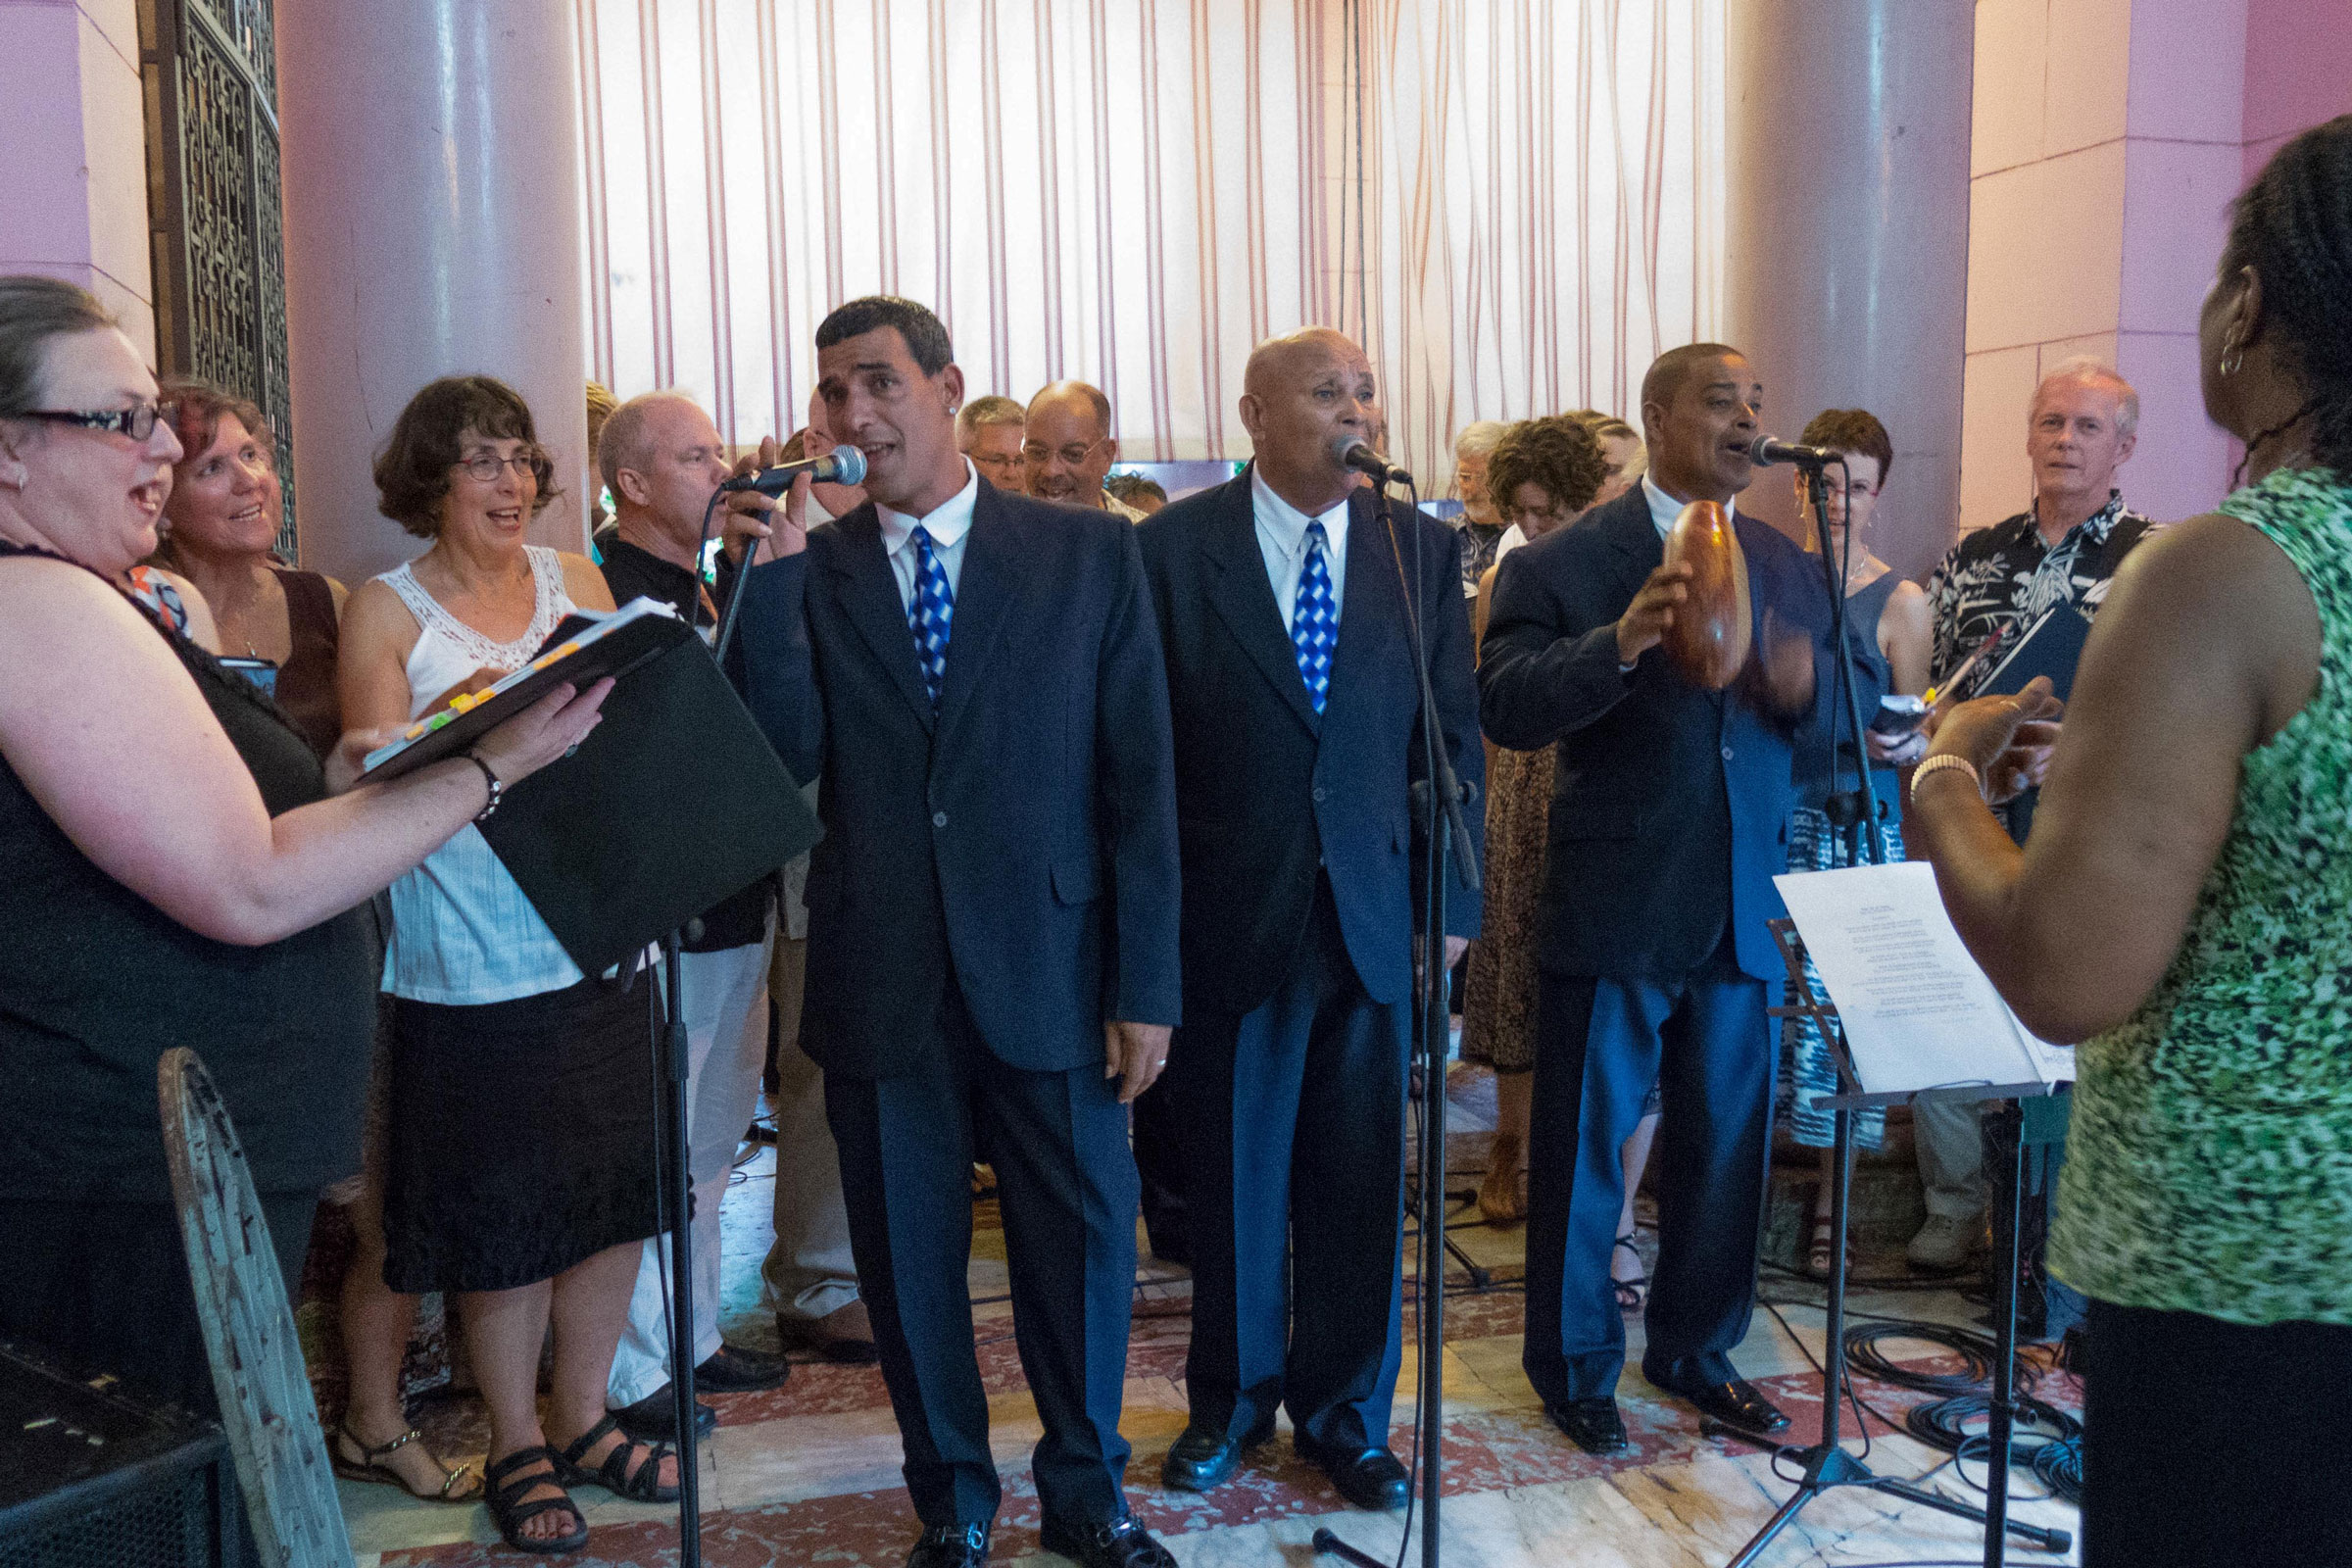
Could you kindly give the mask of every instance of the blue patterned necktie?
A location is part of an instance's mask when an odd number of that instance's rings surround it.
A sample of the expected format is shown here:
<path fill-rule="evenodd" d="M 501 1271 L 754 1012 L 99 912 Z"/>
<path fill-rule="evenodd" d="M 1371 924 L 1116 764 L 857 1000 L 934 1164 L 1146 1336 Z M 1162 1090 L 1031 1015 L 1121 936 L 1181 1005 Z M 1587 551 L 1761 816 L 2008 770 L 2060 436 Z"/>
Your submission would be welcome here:
<path fill-rule="evenodd" d="M 916 588 L 906 610 L 929 700 L 936 712 L 940 699 L 954 609 L 954 594 L 927 530 L 918 524 L 912 531 L 911 544 L 916 556 Z"/>
<path fill-rule="evenodd" d="M 1328 695 L 1333 653 L 1336 646 L 1336 610 L 1326 555 L 1326 533 L 1321 521 L 1310 521 L 1305 534 L 1305 556 L 1296 593 L 1290 630 L 1298 662 L 1313 710 L 1319 715 L 1324 711 Z"/>

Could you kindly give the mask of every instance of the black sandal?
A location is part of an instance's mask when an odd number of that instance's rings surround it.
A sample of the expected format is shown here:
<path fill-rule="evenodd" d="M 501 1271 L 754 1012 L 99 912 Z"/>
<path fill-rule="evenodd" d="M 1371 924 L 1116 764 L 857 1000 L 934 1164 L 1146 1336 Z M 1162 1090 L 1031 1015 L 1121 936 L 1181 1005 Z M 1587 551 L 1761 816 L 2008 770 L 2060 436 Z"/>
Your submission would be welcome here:
<path fill-rule="evenodd" d="M 516 1551 L 548 1555 L 566 1554 L 585 1546 L 590 1536 L 582 1511 L 564 1489 L 562 1458 L 550 1447 L 542 1446 L 518 1449 L 486 1468 L 484 1499 L 506 1544 Z M 574 1532 L 562 1536 L 535 1538 L 521 1534 L 522 1525 L 545 1512 L 565 1511 L 577 1522 Z M 543 1485 L 555 1488 L 557 1495 L 532 1501 L 521 1500 L 524 1494 Z M 546 1472 L 517 1476 L 514 1473 L 543 1459 L 550 1465 Z"/>
<path fill-rule="evenodd" d="M 340 1441 L 329 1445 L 331 1467 L 337 1476 L 358 1482 L 393 1485 L 419 1500 L 462 1503 L 473 1501 L 479 1494 L 470 1490 L 459 1494 L 458 1488 L 467 1479 L 471 1466 L 468 1460 L 450 1468 L 427 1449 L 423 1449 L 445 1476 L 437 1493 L 418 1492 L 393 1468 L 378 1461 L 413 1442 L 422 1446 L 422 1433 L 413 1427 L 389 1443 L 370 1446 L 349 1428 L 347 1420 L 338 1424 L 335 1436 L 359 1450 L 362 1459 L 355 1462 L 344 1457 Z"/>
<path fill-rule="evenodd" d="M 1645 1305 L 1647 1279 L 1645 1273 L 1631 1280 L 1616 1280 L 1612 1275 L 1612 1284 L 1621 1315 L 1641 1312 Z M 1614 1247 L 1628 1250 L 1641 1262 L 1641 1254 L 1634 1234 L 1615 1238 Z"/>
<path fill-rule="evenodd" d="M 675 1451 L 667 1443 L 643 1444 L 623 1435 L 596 1470 L 589 1470 L 583 1462 L 585 1453 L 607 1435 L 619 1431 L 614 1416 L 609 1412 L 598 1424 L 556 1456 L 558 1467 L 567 1485 L 594 1484 L 602 1487 L 615 1496 L 634 1501 L 666 1502 L 676 1501 L 681 1494 L 677 1485 L 662 1486 L 659 1479 L 661 1462 Z M 627 1462 L 630 1454 L 648 1448 L 651 1454 L 632 1470 Z"/>

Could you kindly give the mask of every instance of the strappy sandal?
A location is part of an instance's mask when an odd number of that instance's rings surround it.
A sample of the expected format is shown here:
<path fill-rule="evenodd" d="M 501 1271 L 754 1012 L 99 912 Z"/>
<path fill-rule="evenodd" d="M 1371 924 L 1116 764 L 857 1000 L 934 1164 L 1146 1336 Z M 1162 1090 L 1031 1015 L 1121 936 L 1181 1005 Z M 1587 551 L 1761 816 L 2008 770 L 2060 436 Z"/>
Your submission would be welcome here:
<path fill-rule="evenodd" d="M 368 1446 L 344 1421 L 339 1423 L 335 1434 L 338 1441 L 330 1446 L 330 1465 L 337 1476 L 357 1482 L 394 1485 L 417 1499 L 453 1503 L 473 1501 L 479 1494 L 478 1490 L 458 1490 L 470 1477 L 471 1461 L 462 1462 L 452 1469 L 422 1447 L 422 1434 L 413 1427 L 391 1442 L 378 1446 Z M 445 1475 L 438 1492 L 419 1492 L 394 1469 L 378 1461 L 414 1442 Z M 347 1441 L 360 1451 L 361 1459 L 356 1462 L 345 1458 L 340 1444 Z"/>
<path fill-rule="evenodd" d="M 564 1554 L 578 1550 L 588 1543 L 589 1533 L 583 1512 L 564 1488 L 564 1461 L 551 1447 L 540 1446 L 518 1449 L 486 1468 L 484 1499 L 506 1544 L 516 1551 L 546 1555 Z M 537 1538 L 521 1534 L 523 1524 L 553 1510 L 566 1512 L 576 1521 L 576 1528 L 566 1535 Z M 556 1495 L 531 1501 L 521 1500 L 527 1493 L 544 1486 L 555 1488 Z M 526 1475 L 514 1474 L 541 1459 L 549 1464 L 547 1471 Z"/>
<path fill-rule="evenodd" d="M 1621 1314 L 1640 1313 L 1645 1306 L 1647 1279 L 1644 1273 L 1630 1280 L 1617 1280 L 1612 1275 L 1612 1283 Z M 1615 1238 L 1614 1248 L 1623 1249 L 1631 1253 L 1641 1263 L 1641 1255 L 1634 1234 Z"/>
<path fill-rule="evenodd" d="M 1832 1270 L 1834 1259 L 1835 1228 L 1832 1217 L 1815 1215 L 1804 1272 L 1813 1279 L 1827 1279 Z"/>
<path fill-rule="evenodd" d="M 675 1451 L 668 1443 L 644 1444 L 623 1436 L 594 1471 L 585 1466 L 584 1455 L 609 1434 L 619 1431 L 614 1417 L 609 1412 L 598 1424 L 556 1456 L 559 1470 L 567 1485 L 595 1484 L 623 1499 L 648 1502 L 672 1502 L 681 1494 L 676 1485 L 663 1486 L 659 1479 L 661 1462 Z M 632 1469 L 628 1462 L 631 1453 L 647 1450 L 651 1455 Z"/>

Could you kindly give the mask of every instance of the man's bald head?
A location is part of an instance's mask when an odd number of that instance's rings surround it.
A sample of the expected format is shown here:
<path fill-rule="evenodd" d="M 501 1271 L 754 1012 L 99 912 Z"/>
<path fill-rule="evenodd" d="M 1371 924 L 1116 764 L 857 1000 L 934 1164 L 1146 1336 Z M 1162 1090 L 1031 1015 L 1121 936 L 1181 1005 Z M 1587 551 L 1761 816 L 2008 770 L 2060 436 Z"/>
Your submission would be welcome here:
<path fill-rule="evenodd" d="M 1026 489 L 1031 496 L 1100 509 L 1102 505 L 1103 481 L 1117 457 L 1109 401 L 1101 389 L 1077 380 L 1062 380 L 1046 386 L 1030 402 L 1024 418 L 1022 453 Z"/>
<path fill-rule="evenodd" d="M 1247 364 L 1239 414 L 1253 442 L 1256 469 L 1278 496 L 1310 514 L 1326 512 L 1355 488 L 1355 473 L 1340 465 L 1336 452 L 1351 441 L 1376 442 L 1384 420 L 1371 366 L 1362 349 L 1342 333 L 1323 327 L 1311 327 L 1259 344 Z"/>
<path fill-rule="evenodd" d="M 599 444 L 598 460 L 623 539 L 682 564 L 692 560 L 707 504 L 716 486 L 728 476 L 727 448 L 708 413 L 688 395 L 673 391 L 659 391 L 638 396 L 619 406 L 607 420 Z"/>
<path fill-rule="evenodd" d="M 1276 382 L 1311 374 L 1334 364 L 1369 372 L 1369 362 L 1361 348 L 1340 331 L 1328 327 L 1310 326 L 1293 333 L 1264 340 L 1250 354 L 1244 371 L 1244 396 L 1258 392 Z"/>
<path fill-rule="evenodd" d="M 678 391 L 662 390 L 642 394 L 616 407 L 605 419 L 598 444 L 599 476 L 617 504 L 623 495 L 620 471 L 648 469 L 657 450 L 680 432 L 698 427 L 708 417 L 691 396 Z"/>

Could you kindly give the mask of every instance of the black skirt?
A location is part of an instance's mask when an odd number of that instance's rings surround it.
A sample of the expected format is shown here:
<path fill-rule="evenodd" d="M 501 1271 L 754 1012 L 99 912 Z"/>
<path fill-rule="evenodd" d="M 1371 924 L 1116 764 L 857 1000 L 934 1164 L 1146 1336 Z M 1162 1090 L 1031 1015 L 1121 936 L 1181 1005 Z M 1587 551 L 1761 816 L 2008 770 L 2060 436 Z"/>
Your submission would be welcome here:
<path fill-rule="evenodd" d="M 643 978 L 627 989 L 592 977 L 564 990 L 481 1005 L 446 1005 L 395 999 L 384 1219 L 387 1285 L 398 1293 L 505 1291 L 548 1279 L 609 1248 L 649 1238 L 658 1232 L 654 1129 L 657 1110 L 648 987 Z"/>

